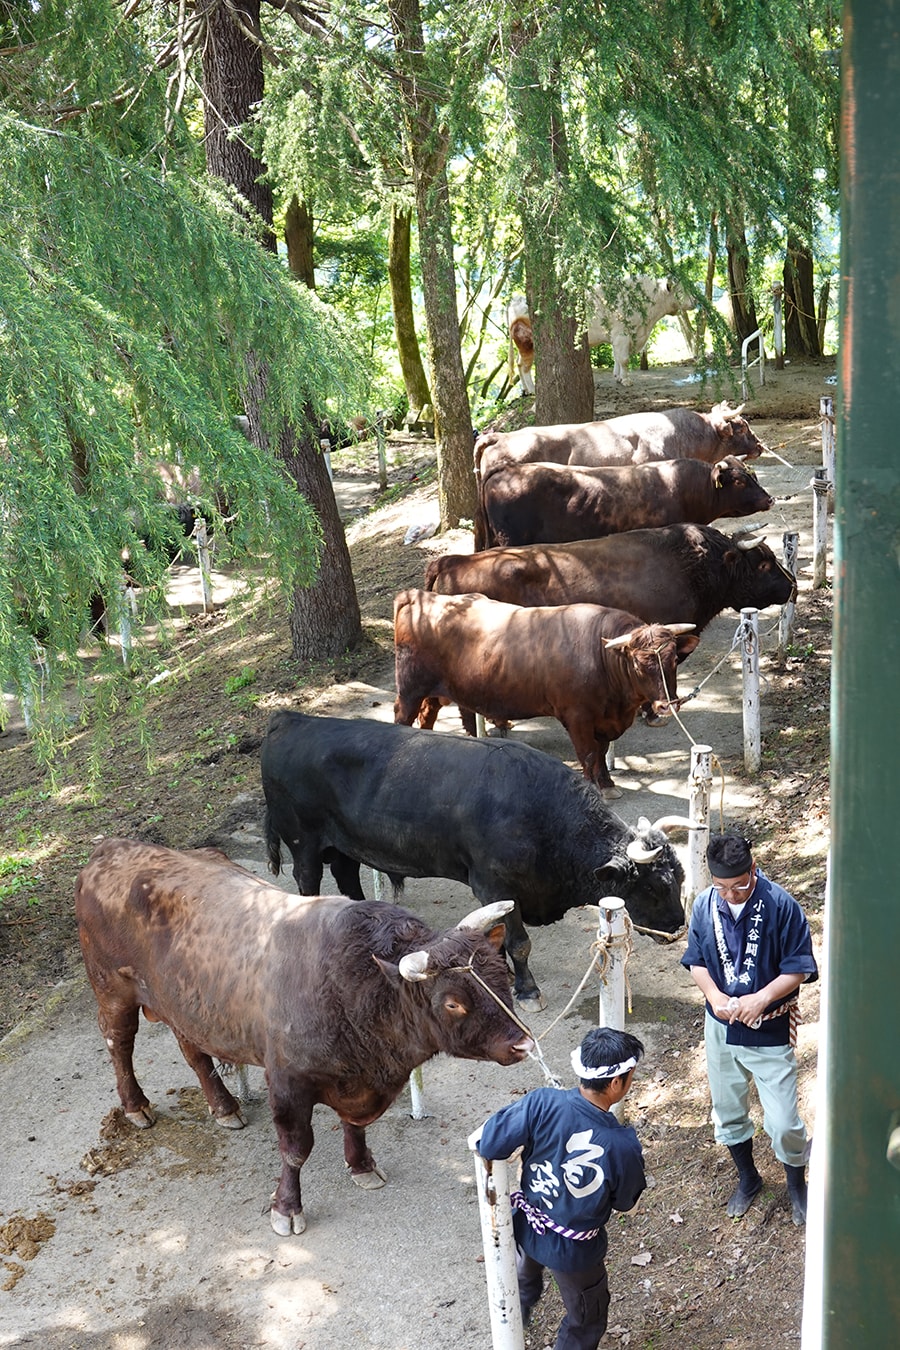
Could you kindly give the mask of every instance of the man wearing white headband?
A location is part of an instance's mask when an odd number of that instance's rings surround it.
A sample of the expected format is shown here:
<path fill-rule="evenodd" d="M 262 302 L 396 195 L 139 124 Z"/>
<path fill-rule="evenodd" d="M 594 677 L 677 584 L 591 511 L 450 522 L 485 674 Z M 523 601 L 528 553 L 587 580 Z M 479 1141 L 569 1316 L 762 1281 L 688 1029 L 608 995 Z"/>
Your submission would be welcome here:
<path fill-rule="evenodd" d="M 606 1328 L 610 1296 L 605 1261 L 607 1242 L 606 1225 L 613 1210 L 632 1210 L 646 1185 L 642 1151 L 633 1127 L 622 1125 L 611 1112 L 629 1090 L 644 1047 L 634 1035 L 608 1028 L 590 1031 L 570 1058 L 580 1086 L 573 1089 L 539 1088 L 497 1112 L 484 1124 L 476 1150 L 486 1159 L 506 1158 L 522 1147 L 521 1189 L 512 1195 L 520 1302 L 525 1325 L 542 1294 L 545 1268 L 551 1272 L 567 1310 L 555 1342 L 555 1350 L 595 1350 Z"/>

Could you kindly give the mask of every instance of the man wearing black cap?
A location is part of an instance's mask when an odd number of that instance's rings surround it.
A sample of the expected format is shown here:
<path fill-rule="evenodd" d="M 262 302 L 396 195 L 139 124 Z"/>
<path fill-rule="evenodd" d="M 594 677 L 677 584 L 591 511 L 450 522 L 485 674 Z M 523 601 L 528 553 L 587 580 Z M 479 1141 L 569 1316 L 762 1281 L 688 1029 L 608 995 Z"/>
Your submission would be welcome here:
<path fill-rule="evenodd" d="M 705 1041 L 715 1139 L 728 1147 L 740 1178 L 726 1205 L 729 1217 L 743 1216 L 764 1183 L 753 1161 L 753 1126 L 748 1109 L 750 1081 L 755 1083 L 764 1115 L 764 1127 L 785 1170 L 794 1224 L 805 1224 L 807 1192 L 805 1172 L 809 1149 L 805 1126 L 798 1113 L 795 1043 L 799 1015 L 798 986 L 818 977 L 808 922 L 796 899 L 764 875 L 753 859 L 750 843 L 741 836 L 731 833 L 711 837 L 706 856 L 713 884 L 698 895 L 693 905 L 686 952 L 681 960 L 706 998 Z"/>

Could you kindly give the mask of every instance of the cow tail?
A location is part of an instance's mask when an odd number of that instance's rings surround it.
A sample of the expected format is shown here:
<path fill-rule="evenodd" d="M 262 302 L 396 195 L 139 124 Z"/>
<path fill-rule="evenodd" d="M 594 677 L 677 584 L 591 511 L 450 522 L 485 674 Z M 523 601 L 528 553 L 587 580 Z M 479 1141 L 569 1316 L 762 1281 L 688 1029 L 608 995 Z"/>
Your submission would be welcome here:
<path fill-rule="evenodd" d="M 270 871 L 276 877 L 281 873 L 281 839 L 273 820 L 271 811 L 266 807 L 264 830 Z"/>

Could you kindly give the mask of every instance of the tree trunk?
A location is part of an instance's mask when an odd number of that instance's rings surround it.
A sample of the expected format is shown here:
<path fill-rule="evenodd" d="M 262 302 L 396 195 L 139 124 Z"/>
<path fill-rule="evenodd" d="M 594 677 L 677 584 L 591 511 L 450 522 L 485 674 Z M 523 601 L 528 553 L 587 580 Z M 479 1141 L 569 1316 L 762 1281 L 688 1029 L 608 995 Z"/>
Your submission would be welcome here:
<path fill-rule="evenodd" d="M 825 332 L 827 321 L 830 290 L 830 278 L 826 278 L 820 288 L 817 315 L 817 337 L 820 354 L 824 354 L 825 344 Z"/>
<path fill-rule="evenodd" d="M 421 357 L 415 325 L 410 270 L 411 236 L 411 209 L 402 208 L 392 201 L 388 241 L 388 268 L 396 341 L 407 398 L 410 410 L 419 410 L 431 401 L 427 378 Z"/>
<path fill-rule="evenodd" d="M 783 272 L 784 284 L 785 357 L 817 357 L 822 354 L 817 331 L 817 320 L 813 278 L 813 260 L 811 251 L 794 236 L 789 235 Z"/>
<path fill-rule="evenodd" d="M 746 338 L 759 328 L 749 277 L 749 255 L 743 221 L 728 217 L 726 235 L 728 278 L 733 321 L 739 349 Z"/>
<path fill-rule="evenodd" d="M 417 219 L 437 444 L 439 501 L 442 530 L 456 527 L 463 518 L 473 519 L 475 509 L 475 483 L 472 465 L 472 425 L 461 355 L 449 190 L 446 172 L 447 140 L 445 131 L 438 125 L 437 111 L 425 68 L 425 39 L 418 0 L 389 0 L 389 10 L 400 67 L 400 87 L 409 152 L 414 174 Z"/>
<path fill-rule="evenodd" d="M 289 269 L 293 276 L 303 283 L 310 289 L 315 290 L 313 243 L 314 236 L 312 215 L 305 201 L 301 202 L 295 192 L 292 197 L 286 211 L 285 220 L 285 239 Z"/>
<path fill-rule="evenodd" d="M 577 300 L 560 280 L 558 264 L 558 235 L 550 223 L 565 212 L 569 173 L 568 146 L 557 84 L 551 84 L 530 55 L 530 32 L 524 24 L 517 36 L 518 53 L 510 83 L 510 98 L 523 167 L 521 205 L 524 256 L 529 307 L 532 317 L 537 376 L 535 382 L 535 425 L 592 421 L 594 406 L 594 383 L 586 334 L 577 332 Z"/>
<path fill-rule="evenodd" d="M 203 48 L 204 140 L 208 173 L 224 181 L 236 191 L 247 207 L 243 213 L 261 225 L 263 247 L 276 252 L 276 236 L 272 228 L 273 210 L 271 187 L 260 180 L 266 168 L 253 154 L 240 133 L 231 135 L 250 119 L 254 108 L 263 98 L 264 80 L 261 48 L 242 33 L 223 0 L 200 0 L 197 11 L 204 16 L 206 27 Z M 252 29 L 259 29 L 260 0 L 242 0 L 242 21 Z"/>
<path fill-rule="evenodd" d="M 361 619 L 345 537 L 323 455 L 312 439 L 300 439 L 286 427 L 280 437 L 278 453 L 298 488 L 309 500 L 321 522 L 324 538 L 319 570 L 312 586 L 294 591 L 290 621 L 294 657 L 299 660 L 338 656 L 361 635 Z M 208 26 L 203 51 L 207 171 L 235 187 L 249 200 L 249 187 L 255 190 L 253 205 L 269 228 L 265 246 L 275 248 L 271 192 L 254 181 L 266 168 L 252 156 L 241 135 L 228 138 L 228 126 L 241 126 L 264 94 L 260 48 L 238 28 L 222 0 L 201 0 Z M 266 370 L 249 370 L 243 397 L 253 442 L 265 449 L 260 412 L 266 390 Z M 259 26 L 259 0 L 243 0 L 242 21 L 249 27 Z M 308 410 L 312 426 L 318 422 L 313 409 Z M 226 115 L 234 120 L 220 125 Z"/>

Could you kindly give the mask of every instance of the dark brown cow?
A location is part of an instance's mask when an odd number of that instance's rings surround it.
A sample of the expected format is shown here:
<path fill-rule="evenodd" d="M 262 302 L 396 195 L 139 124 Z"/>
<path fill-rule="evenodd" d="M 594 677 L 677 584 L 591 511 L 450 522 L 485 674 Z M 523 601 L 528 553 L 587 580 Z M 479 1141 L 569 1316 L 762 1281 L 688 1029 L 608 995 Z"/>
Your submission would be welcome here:
<path fill-rule="evenodd" d="M 442 703 L 457 703 L 467 733 L 475 735 L 475 712 L 501 722 L 544 716 L 556 717 L 568 732 L 585 776 L 598 784 L 605 799 L 621 796 L 611 779 L 606 762 L 608 748 L 633 722 L 640 707 L 649 702 L 656 716 L 668 715 L 677 706 L 676 667 L 699 643 L 689 624 L 645 625 L 636 616 L 593 604 L 524 608 L 489 600 L 480 595 L 444 596 L 421 590 L 405 590 L 394 599 L 397 698 L 394 707 L 394 722 L 432 728 Z"/>
<path fill-rule="evenodd" d="M 694 458 L 713 463 L 729 455 L 748 460 L 757 458 L 767 449 L 742 415 L 742 407 L 732 409 L 725 400 L 705 414 L 681 407 L 661 411 L 631 414 L 589 423 L 526 427 L 507 433 L 490 430 L 477 437 L 474 448 L 475 472 L 484 475 L 502 463 L 550 462 L 595 467 L 616 467 L 668 459 Z"/>
<path fill-rule="evenodd" d="M 646 622 L 691 622 L 698 633 L 723 609 L 763 608 L 787 603 L 795 595 L 795 581 L 766 544 L 741 531 L 730 538 L 710 526 L 679 524 L 560 544 L 491 549 L 470 555 L 447 555 L 433 559 L 426 570 L 425 588 L 443 594 L 480 593 L 495 600 L 525 606 L 594 603 L 628 611 Z"/>
<path fill-rule="evenodd" d="M 439 1052 L 509 1065 L 519 1062 L 533 1047 L 532 1039 L 513 1023 L 507 969 L 500 952 L 511 902 L 476 911 L 455 928 L 437 934 L 412 913 L 393 905 L 338 897 L 298 898 L 271 886 L 212 849 L 182 852 L 122 839 L 107 839 L 97 848 L 76 881 L 75 910 L 85 965 L 99 1005 L 99 1024 L 112 1056 L 122 1106 L 129 1121 L 141 1128 L 154 1124 L 154 1113 L 133 1072 L 133 1049 L 140 1013 L 170 1026 L 189 1065 L 196 1072 L 213 1118 L 230 1129 L 244 1125 L 238 1104 L 216 1071 L 212 1059 L 264 1066 L 283 1165 L 271 1212 L 272 1229 L 281 1236 L 305 1231 L 299 1172 L 313 1146 L 311 1119 L 316 1102 L 332 1107 L 343 1123 L 345 1159 L 355 1180 L 368 1190 L 385 1184 L 366 1143 L 365 1127 L 382 1115 L 399 1094 L 412 1070 Z M 464 969 L 471 963 L 485 984 L 480 984 Z"/>
<path fill-rule="evenodd" d="M 694 459 L 672 460 L 614 468 L 584 468 L 547 463 L 528 463 L 497 467 L 481 479 L 475 522 L 475 550 L 496 546 L 515 546 L 537 543 L 559 543 L 678 523 L 707 524 L 720 517 L 741 517 L 769 509 L 774 501 L 737 458 L 730 456 L 713 465 Z"/>

